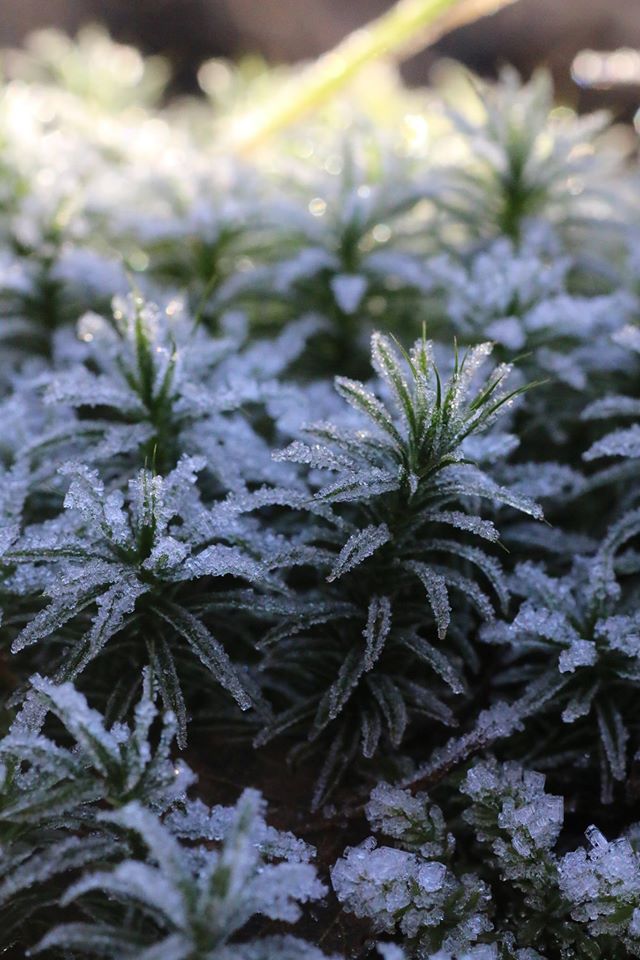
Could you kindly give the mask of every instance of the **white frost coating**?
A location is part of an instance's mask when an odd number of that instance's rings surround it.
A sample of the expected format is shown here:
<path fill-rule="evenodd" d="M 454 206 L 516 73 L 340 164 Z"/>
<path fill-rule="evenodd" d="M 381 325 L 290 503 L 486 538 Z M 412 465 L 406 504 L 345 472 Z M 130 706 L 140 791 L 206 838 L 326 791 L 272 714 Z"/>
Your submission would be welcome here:
<path fill-rule="evenodd" d="M 335 470 L 343 468 L 349 468 L 353 462 L 346 456 L 338 453 L 319 443 L 306 444 L 301 441 L 295 441 L 287 447 L 274 453 L 274 459 L 281 461 L 289 461 L 310 466 L 315 468 Z"/>
<path fill-rule="evenodd" d="M 621 345 L 632 350 L 637 353 L 640 353 L 640 330 L 637 325 L 627 324 L 613 334 L 613 339 Z"/>
<path fill-rule="evenodd" d="M 543 775 L 530 771 L 526 771 L 516 763 L 499 764 L 493 760 L 477 763 L 471 767 L 461 787 L 462 791 L 471 798 L 473 805 L 465 814 L 466 819 L 475 825 L 479 839 L 490 840 L 504 830 L 508 836 L 516 857 L 507 852 L 503 844 L 493 848 L 505 854 L 511 873 L 517 876 L 521 868 L 516 858 L 534 859 L 543 851 L 552 850 L 563 826 L 564 812 L 563 798 L 546 794 L 544 790 L 545 779 Z M 492 827 L 484 821 L 484 809 L 491 812 Z"/>
<path fill-rule="evenodd" d="M 479 714 L 474 727 L 469 732 L 457 737 L 453 737 L 442 747 L 434 750 L 430 760 L 425 764 L 421 765 L 409 776 L 402 781 L 402 786 L 408 786 L 425 778 L 429 778 L 439 771 L 452 768 L 463 762 L 474 752 L 512 734 L 516 730 L 522 730 L 524 713 L 521 709 L 501 701 Z"/>
<path fill-rule="evenodd" d="M 621 457 L 635 459 L 640 458 L 640 424 L 636 424 L 631 427 L 615 431 L 593 444 L 584 455 L 584 459 L 588 461 L 603 457 Z"/>
<path fill-rule="evenodd" d="M 377 847 L 374 840 L 370 838 L 358 847 L 346 849 L 343 859 L 337 861 L 331 872 L 331 880 L 337 897 L 355 916 L 374 918 L 378 929 L 392 932 L 400 920 L 403 929 L 412 925 L 417 918 L 415 910 L 412 906 L 412 889 L 418 882 L 418 874 L 423 865 L 416 855 L 390 847 Z M 434 889 L 439 890 L 442 885 L 442 875 Z"/>
<path fill-rule="evenodd" d="M 481 636 L 484 641 L 510 645 L 513 675 L 525 662 L 535 663 L 534 672 L 528 671 L 529 693 L 524 692 L 520 702 L 526 711 L 537 710 L 536 697 L 540 704 L 547 700 L 555 707 L 562 722 L 571 723 L 588 716 L 593 736 L 599 738 L 606 764 L 603 773 L 603 789 L 607 775 L 618 781 L 625 778 L 627 767 L 626 747 L 630 734 L 628 720 L 618 706 L 618 700 L 635 690 L 640 674 L 640 620 L 634 608 L 629 612 L 616 573 L 613 557 L 617 544 L 635 535 L 639 523 L 637 511 L 626 513 L 612 529 L 594 557 L 577 557 L 570 572 L 562 578 L 549 578 L 543 566 L 532 563 L 519 564 L 511 580 L 511 588 L 524 599 L 513 621 L 488 624 L 482 628 Z"/>
<path fill-rule="evenodd" d="M 148 928 L 149 954 L 162 957 L 167 943 L 173 944 L 169 955 L 181 960 L 200 954 L 220 960 L 247 957 L 307 957 L 311 960 L 322 960 L 322 953 L 310 945 L 292 938 L 256 939 L 236 946 L 234 938 L 255 914 L 285 922 L 294 922 L 300 917 L 300 904 L 322 897 L 326 889 L 317 878 L 315 868 L 306 862 L 308 850 L 303 846 L 303 857 L 278 862 L 286 848 L 292 850 L 291 840 L 283 836 L 284 848 L 278 835 L 267 827 L 263 819 L 264 803 L 257 791 L 246 790 L 235 807 L 210 811 L 188 809 L 182 820 L 169 817 L 165 823 L 138 803 L 129 803 L 114 813 L 102 814 L 102 820 L 137 833 L 148 850 L 148 859 L 126 859 L 113 869 L 87 873 L 67 891 L 62 901 L 67 905 L 89 893 L 116 897 L 142 916 L 152 917 L 155 923 Z M 63 944 L 74 928 L 63 924 L 46 936 L 41 945 Z M 169 827 L 176 825 L 180 836 L 190 835 L 197 844 L 183 845 Z M 110 926 L 96 925 L 95 934 L 111 930 Z M 217 847 L 211 849 L 212 834 L 219 834 Z M 207 828 L 204 837 L 197 832 L 200 824 Z"/>
<path fill-rule="evenodd" d="M 506 237 L 497 240 L 471 260 L 469 268 L 465 269 L 456 261 L 447 257 L 434 258 L 428 265 L 434 279 L 446 284 L 449 315 L 459 328 L 486 330 L 486 324 L 494 318 L 499 322 L 508 323 L 510 331 L 520 330 L 516 342 L 506 344 L 520 350 L 524 342 L 521 316 L 508 317 L 516 302 L 521 313 L 534 304 L 562 291 L 570 265 L 569 259 L 558 255 L 549 258 L 544 249 L 539 247 L 532 233 L 528 231 L 518 249 Z M 500 342 L 500 337 L 493 333 L 492 337 Z"/>
<path fill-rule="evenodd" d="M 458 951 L 454 954 L 447 951 L 439 951 L 429 956 L 428 960 L 498 960 L 499 957 L 497 944 L 487 944 L 485 945 L 480 945 Z M 518 952 L 518 960 L 520 960 L 520 952 Z M 522 951 L 523 955 L 522 960 L 526 960 Z"/>
<path fill-rule="evenodd" d="M 55 711 L 64 721 L 65 725 L 76 741 L 91 755 L 98 770 L 103 774 L 108 772 L 108 761 L 118 764 L 120 760 L 120 751 L 118 741 L 113 735 L 105 729 L 103 717 L 96 711 L 89 707 L 85 698 L 69 683 L 57 685 L 35 675 L 31 680 L 31 685 L 43 698 L 49 707 Z"/>
<path fill-rule="evenodd" d="M 357 916 L 370 919 L 376 931 L 400 932 L 418 948 L 417 956 L 426 956 L 428 946 L 432 941 L 451 945 L 466 946 L 492 927 L 485 914 L 489 891 L 481 880 L 470 874 L 458 878 L 447 865 L 436 857 L 450 858 L 454 848 L 453 839 L 446 833 L 440 809 L 429 805 L 425 795 L 413 797 L 407 792 L 381 783 L 373 792 L 367 808 L 367 815 L 372 825 L 398 841 L 398 847 L 379 846 L 372 836 L 357 847 L 347 849 L 331 870 L 331 879 L 336 895 L 346 909 Z"/>
<path fill-rule="evenodd" d="M 188 801 L 184 808 L 171 811 L 165 819 L 173 834 L 183 839 L 207 841 L 222 841 L 233 830 L 236 814 L 235 808 L 220 805 L 209 808 L 200 800 Z M 254 790 L 249 793 L 255 803 L 255 811 L 251 828 L 253 840 L 265 856 L 295 862 L 308 862 L 315 857 L 316 849 L 288 832 L 279 831 L 266 823 L 266 803 Z"/>
<path fill-rule="evenodd" d="M 385 523 L 378 526 L 370 526 L 353 534 L 346 543 L 340 552 L 331 572 L 326 579 L 330 582 L 336 580 L 359 565 L 381 547 L 390 540 L 391 534 Z"/>
<path fill-rule="evenodd" d="M 640 659 L 640 612 L 632 615 L 618 614 L 599 621 L 595 631 L 597 638 L 607 643 L 613 650 L 617 650 L 631 658 Z"/>
<path fill-rule="evenodd" d="M 102 715 L 88 706 L 86 699 L 69 683 L 55 684 L 38 676 L 31 677 L 32 698 L 57 717 L 76 743 L 72 751 L 58 747 L 54 741 L 30 733 L 26 734 L 22 720 L 0 744 L 0 753 L 10 756 L 21 743 L 20 750 L 35 750 L 32 761 L 34 769 L 26 775 L 25 787 L 47 771 L 53 779 L 48 786 L 75 778 L 78 782 L 78 799 L 70 798 L 71 804 L 84 802 L 83 791 L 89 788 L 97 800 L 106 796 L 117 802 L 124 798 L 144 795 L 145 801 L 156 809 L 163 810 L 184 796 L 194 777 L 187 765 L 171 758 L 172 741 L 176 731 L 176 719 L 171 713 L 165 713 L 161 736 L 156 747 L 152 746 L 150 729 L 159 712 L 151 696 L 146 672 L 142 695 L 135 707 L 132 724 L 115 724 L 108 728 Z"/>
<path fill-rule="evenodd" d="M 64 424 L 69 405 L 86 411 L 82 422 L 75 431 L 75 444 L 85 462 L 105 463 L 120 456 L 141 466 L 149 460 L 149 450 L 155 449 L 154 457 L 173 459 L 173 450 L 203 456 L 208 467 L 227 488 L 242 490 L 247 482 L 293 479 L 291 472 L 273 463 L 268 446 L 245 417 L 236 414 L 245 403 L 263 406 L 278 400 L 282 417 L 295 402 L 295 394 L 273 380 L 299 355 L 307 340 L 322 324 L 311 316 L 289 325 L 268 350 L 260 340 L 246 348 L 246 321 L 237 311 L 221 316 L 222 335 L 214 338 L 197 325 L 176 296 L 161 297 L 160 307 L 135 295 L 113 299 L 114 323 L 90 311 L 81 318 L 71 364 L 44 377 L 47 401 L 53 418 Z M 127 413 L 126 429 L 112 421 Z M 105 415 L 95 408 L 106 408 L 115 416 Z"/>
<path fill-rule="evenodd" d="M 136 614 L 139 598 L 150 595 L 154 604 L 166 605 L 166 585 L 199 578 L 233 576 L 243 580 L 260 581 L 267 579 L 266 569 L 247 549 L 206 541 L 217 538 L 207 532 L 208 513 L 201 503 L 195 481 L 207 462 L 201 457 L 183 457 L 164 477 L 143 469 L 129 481 L 127 496 L 118 490 L 108 494 L 98 471 L 82 465 L 68 464 L 60 472 L 72 478 L 65 500 L 66 512 L 52 524 L 47 522 L 28 528 L 18 542 L 20 562 L 15 576 L 53 598 L 48 606 L 35 615 L 14 641 L 14 651 L 44 639 L 89 608 L 92 613 L 90 627 L 74 644 L 79 652 L 74 675 L 78 675 L 112 638 L 121 632 Z M 177 604 L 154 614 L 163 622 L 172 624 L 202 662 L 245 707 L 250 701 L 225 651 L 196 618 Z M 185 737 L 185 717 L 181 695 L 165 687 L 163 694 L 179 718 L 181 744 Z M 255 553 L 274 552 L 273 539 L 257 538 L 246 528 L 247 542 L 254 540 Z M 36 551 L 45 549 L 47 563 L 42 563 Z"/>
<path fill-rule="evenodd" d="M 562 651 L 559 657 L 558 664 L 558 668 L 561 673 L 574 673 L 578 668 L 592 666 L 597 662 L 597 649 L 596 645 L 593 641 L 581 640 L 575 640 L 568 649 Z"/>
<path fill-rule="evenodd" d="M 445 639 L 451 616 L 451 609 L 446 582 L 443 575 L 433 570 L 424 563 L 411 561 L 406 564 L 407 569 L 416 575 L 422 583 L 427 594 L 428 600 L 437 624 L 438 639 Z"/>
<path fill-rule="evenodd" d="M 406 955 L 402 949 L 402 948 L 395 944 L 391 943 L 377 943 L 377 950 L 382 959 L 383 960 L 406 960 Z"/>
<path fill-rule="evenodd" d="M 391 603 L 387 597 L 373 597 L 369 604 L 367 622 L 363 631 L 363 635 L 365 642 L 365 654 L 364 661 L 366 670 L 371 670 L 382 652 L 386 640 L 391 630 L 392 614 Z"/>
<path fill-rule="evenodd" d="M 577 494 L 584 485 L 584 478 L 581 473 L 564 464 L 549 462 L 529 462 L 510 465 L 505 468 L 504 475 L 512 488 L 535 499 L 552 498 L 562 495 Z"/>
<path fill-rule="evenodd" d="M 640 913 L 640 857 L 625 837 L 609 843 L 598 829 L 591 826 L 587 832 L 589 850 L 582 849 L 566 854 L 559 864 L 559 878 L 561 890 L 571 903 L 571 913 L 574 918 L 586 924 L 592 935 L 607 934 L 620 937 L 623 943 L 631 947 L 634 956 L 640 946 L 638 920 Z"/>
<path fill-rule="evenodd" d="M 375 787 L 366 808 L 366 815 L 373 829 L 391 838 L 401 841 L 405 849 L 416 851 L 424 857 L 436 859 L 440 857 L 449 858 L 454 848 L 455 842 L 453 836 L 447 832 L 443 814 L 438 806 L 430 802 L 428 796 L 423 793 L 413 795 L 409 790 L 405 790 L 382 783 Z"/>
<path fill-rule="evenodd" d="M 424 515 L 424 519 L 436 522 L 448 524 L 458 529 L 466 531 L 493 542 L 499 540 L 499 532 L 492 521 L 482 519 L 478 517 L 463 513 L 459 511 L 451 511 L 443 510 L 441 511 L 427 511 Z"/>

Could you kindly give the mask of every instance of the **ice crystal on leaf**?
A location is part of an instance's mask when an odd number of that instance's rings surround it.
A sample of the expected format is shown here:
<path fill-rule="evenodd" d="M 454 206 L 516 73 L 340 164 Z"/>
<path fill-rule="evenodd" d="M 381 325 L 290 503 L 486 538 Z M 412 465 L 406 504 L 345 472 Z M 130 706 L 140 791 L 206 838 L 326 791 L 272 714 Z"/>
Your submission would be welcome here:
<path fill-rule="evenodd" d="M 541 774 L 525 771 L 517 764 L 498 765 L 490 762 L 473 765 L 460 789 L 472 800 L 472 805 L 464 816 L 474 827 L 478 840 L 492 843 L 492 849 L 500 861 L 502 874 L 506 879 L 544 886 L 555 872 L 555 864 L 548 860 L 548 853 L 554 848 L 563 824 L 563 798 L 548 795 L 544 789 L 545 778 Z"/>
<path fill-rule="evenodd" d="M 370 918 L 378 931 L 393 932 L 397 929 L 410 941 L 420 943 L 419 955 L 425 955 L 425 948 L 436 949 L 443 944 L 452 946 L 474 940 L 491 926 L 484 913 L 489 895 L 481 881 L 473 882 L 469 876 L 458 880 L 441 862 L 421 860 L 417 855 L 391 847 L 377 847 L 372 837 L 357 848 L 347 848 L 343 859 L 338 861 L 332 871 L 332 881 L 337 897 L 357 916 Z"/>
<path fill-rule="evenodd" d="M 445 833 L 441 810 L 430 804 L 426 794 L 413 798 L 408 792 L 381 785 L 374 790 L 366 812 L 371 824 L 396 840 L 397 846 L 378 846 L 373 836 L 354 848 L 348 848 L 332 869 L 331 878 L 336 894 L 347 910 L 372 920 L 376 930 L 389 933 L 400 932 L 409 944 L 410 956 L 424 957 L 442 947 L 451 949 L 472 943 L 492 926 L 486 913 L 491 893 L 484 883 L 468 874 L 458 877 L 438 855 L 447 861 L 453 852 L 453 838 Z"/>
<path fill-rule="evenodd" d="M 431 803 L 426 794 L 411 795 L 408 791 L 392 787 L 387 784 L 379 784 L 373 791 L 365 811 L 371 827 L 389 837 L 401 839 L 404 847 L 418 852 L 428 858 L 448 860 L 453 852 L 455 842 L 453 836 L 447 832 L 442 812 L 439 807 Z"/>

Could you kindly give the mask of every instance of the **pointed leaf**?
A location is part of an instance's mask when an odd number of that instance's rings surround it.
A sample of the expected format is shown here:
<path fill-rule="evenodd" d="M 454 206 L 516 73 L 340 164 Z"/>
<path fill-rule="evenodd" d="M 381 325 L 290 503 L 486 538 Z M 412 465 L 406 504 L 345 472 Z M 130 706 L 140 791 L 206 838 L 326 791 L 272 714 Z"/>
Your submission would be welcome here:
<path fill-rule="evenodd" d="M 403 566 L 417 576 L 423 584 L 436 621 L 438 636 L 440 640 L 445 638 L 449 624 L 451 611 L 446 583 L 443 576 L 436 572 L 426 564 L 416 561 L 408 561 Z"/>
<path fill-rule="evenodd" d="M 392 538 L 386 523 L 378 526 L 370 526 L 352 535 L 342 549 L 330 573 L 327 578 L 328 582 L 332 582 L 356 567 Z"/>
<path fill-rule="evenodd" d="M 184 639 L 204 665 L 208 668 L 219 683 L 230 692 L 240 707 L 245 710 L 251 706 L 251 700 L 243 684 L 239 675 L 223 647 L 209 632 L 202 622 L 185 609 L 167 601 L 162 606 L 153 607 L 154 612 L 174 629 L 177 634 Z"/>
<path fill-rule="evenodd" d="M 363 632 L 365 643 L 364 665 L 367 671 L 371 670 L 380 656 L 391 628 L 391 617 L 392 613 L 391 604 L 387 597 L 373 597 L 369 603 L 367 623 Z"/>

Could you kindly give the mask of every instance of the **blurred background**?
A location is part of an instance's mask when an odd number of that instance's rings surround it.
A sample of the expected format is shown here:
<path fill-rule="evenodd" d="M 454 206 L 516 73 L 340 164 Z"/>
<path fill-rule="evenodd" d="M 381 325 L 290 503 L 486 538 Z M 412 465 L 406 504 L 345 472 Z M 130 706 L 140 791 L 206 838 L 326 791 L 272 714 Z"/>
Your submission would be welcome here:
<path fill-rule="evenodd" d="M 170 59 L 175 75 L 174 92 L 195 90 L 197 66 L 205 59 L 258 53 L 270 62 L 283 63 L 312 58 L 329 48 L 350 31 L 393 5 L 389 0 L 0 0 L 0 45 L 17 46 L 31 30 L 52 25 L 72 34 L 85 23 L 104 24 L 116 40 L 136 45 L 147 53 L 161 53 Z M 435 58 L 445 55 L 461 61 L 483 76 L 493 76 L 505 62 L 514 65 L 526 78 L 537 65 L 547 65 L 553 73 L 559 99 L 582 111 L 606 105 L 621 119 L 632 119 L 640 102 L 640 28 L 640 0 L 521 0 L 494 16 L 449 34 L 435 48 L 412 59 L 402 68 L 406 79 L 413 84 L 425 84 Z M 608 57 L 597 56 L 598 51 L 609 51 Z"/>

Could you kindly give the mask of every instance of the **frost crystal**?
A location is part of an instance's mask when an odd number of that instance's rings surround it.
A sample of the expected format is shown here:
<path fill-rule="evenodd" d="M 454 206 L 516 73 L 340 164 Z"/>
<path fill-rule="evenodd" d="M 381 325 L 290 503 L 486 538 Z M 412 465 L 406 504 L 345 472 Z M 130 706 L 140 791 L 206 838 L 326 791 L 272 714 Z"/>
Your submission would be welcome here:
<path fill-rule="evenodd" d="M 370 918 L 376 930 L 391 933 L 399 930 L 410 946 L 410 956 L 426 956 L 428 950 L 448 945 L 452 948 L 471 943 L 492 927 L 485 913 L 489 899 L 489 889 L 476 877 L 466 874 L 458 878 L 449 866 L 435 857 L 451 858 L 454 848 L 453 837 L 445 832 L 444 820 L 438 807 L 430 805 L 425 794 L 414 797 L 408 792 L 380 784 L 372 793 L 366 812 L 371 825 L 398 842 L 396 847 L 378 846 L 371 836 L 358 847 L 348 848 L 331 870 L 331 880 L 338 899 L 356 916 Z M 385 956 L 386 946 L 380 949 Z"/>
<path fill-rule="evenodd" d="M 563 892 L 570 902 L 572 915 L 575 919 L 585 923 L 592 935 L 609 934 L 619 936 L 634 957 L 640 952 L 640 929 L 637 921 L 640 916 L 640 859 L 628 840 L 624 837 L 609 843 L 594 826 L 586 832 L 590 850 L 583 849 L 564 855 L 559 867 L 560 885 Z"/>

